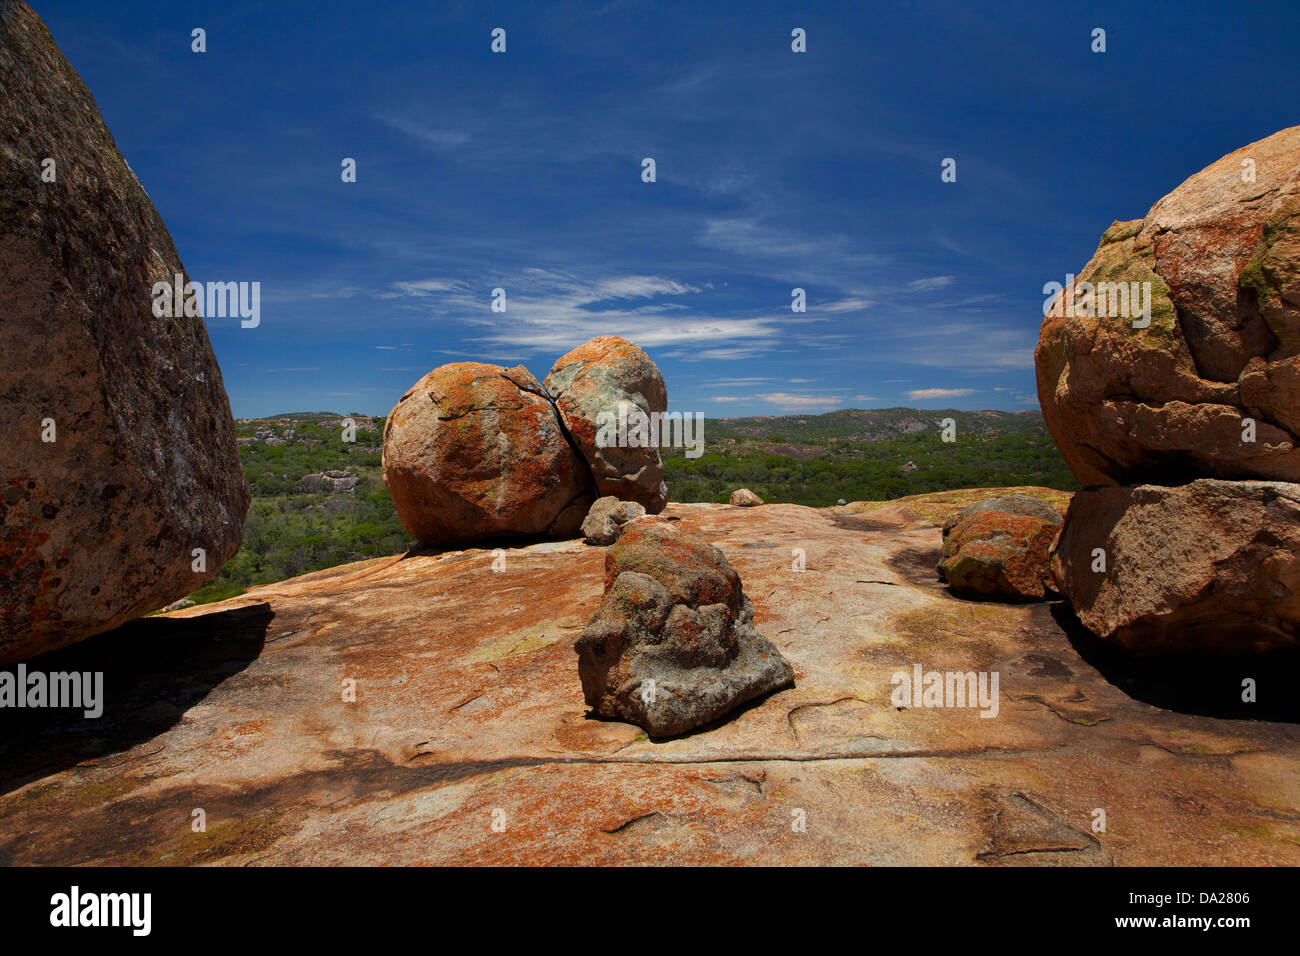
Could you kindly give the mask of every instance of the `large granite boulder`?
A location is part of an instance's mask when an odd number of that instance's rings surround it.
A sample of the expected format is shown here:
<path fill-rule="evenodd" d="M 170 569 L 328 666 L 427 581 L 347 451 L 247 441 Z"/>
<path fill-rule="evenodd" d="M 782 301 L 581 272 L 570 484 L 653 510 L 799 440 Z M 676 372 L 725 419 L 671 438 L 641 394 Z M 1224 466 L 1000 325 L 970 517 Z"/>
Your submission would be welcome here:
<path fill-rule="evenodd" d="M 425 544 L 461 543 L 503 536 L 547 534 L 556 537 L 575 537 L 593 499 L 589 470 L 566 437 L 550 399 L 537 379 L 522 365 L 511 369 L 483 363 L 464 362 L 444 365 L 428 373 L 400 399 L 388 417 L 383 440 L 383 476 L 404 529 Z"/>
<path fill-rule="evenodd" d="M 1180 486 L 1102 487 L 1075 493 L 1052 557 L 1051 572 L 1058 588 L 1070 601 L 1083 624 L 1096 635 L 1144 654 L 1195 652 L 1242 654 L 1294 647 L 1300 642 L 1300 483 L 1203 479 Z"/>
<path fill-rule="evenodd" d="M 749 700 L 793 682 L 793 668 L 753 626 L 753 608 L 734 569 L 717 548 L 666 523 L 645 519 L 631 523 L 605 555 L 605 594 L 602 603 L 575 644 L 585 701 L 600 715 L 636 723 L 652 737 L 671 737 L 708 723 Z"/>
<path fill-rule="evenodd" d="M 544 383 L 555 402 L 562 421 L 589 466 L 600 497 L 609 495 L 641 503 L 651 515 L 659 513 L 668 501 L 661 456 L 652 436 L 648 444 L 601 443 L 602 415 L 628 419 L 667 411 L 667 391 L 662 375 L 650 357 L 633 343 L 618 336 L 599 336 L 578 347 L 556 361 Z"/>
<path fill-rule="evenodd" d="M 1050 580 L 1048 572 L 1049 548 L 1063 519 L 1044 502 L 1052 514 L 1051 518 L 1035 514 L 1012 513 L 974 506 L 966 510 L 962 518 L 944 529 L 942 557 L 938 567 L 939 574 L 955 592 L 962 595 L 1017 600 L 1043 600 Z"/>
<path fill-rule="evenodd" d="M 201 317 L 155 317 L 152 286 L 186 273 L 166 227 L 120 153 L 89 91 L 57 48 L 43 23 L 24 3 L 0 2 L 0 388 L 7 426 L 0 447 L 0 665 L 88 638 L 174 601 L 210 580 L 239 548 L 249 495 L 238 456 L 228 398 Z"/>
<path fill-rule="evenodd" d="M 1042 324 L 1036 356 L 1038 394 L 1048 428 L 1074 474 L 1085 485 L 1176 483 L 1191 474 L 1235 479 L 1266 478 L 1300 481 L 1300 150 L 1300 129 L 1297 125 L 1224 156 L 1156 203 L 1143 219 L 1112 224 L 1076 282 L 1077 305 L 1065 289 Z M 1145 328 L 1138 307 L 1109 290 L 1086 301 L 1084 283 L 1150 283 L 1150 323 Z"/>

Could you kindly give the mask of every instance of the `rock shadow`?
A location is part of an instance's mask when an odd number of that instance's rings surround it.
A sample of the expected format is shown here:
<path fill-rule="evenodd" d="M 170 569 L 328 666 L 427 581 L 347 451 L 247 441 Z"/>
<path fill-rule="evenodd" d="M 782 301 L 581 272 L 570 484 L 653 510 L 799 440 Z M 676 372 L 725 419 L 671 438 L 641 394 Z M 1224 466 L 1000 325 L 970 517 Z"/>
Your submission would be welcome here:
<path fill-rule="evenodd" d="M 1142 657 L 1093 635 L 1083 626 L 1067 600 L 1054 603 L 1050 612 L 1080 657 L 1099 672 L 1103 678 L 1135 700 L 1175 712 L 1206 717 L 1300 723 L 1300 697 L 1293 691 L 1300 678 L 1300 651 L 1285 651 L 1249 656 Z M 1242 701 L 1244 679 L 1255 680 L 1255 703 Z"/>
<path fill-rule="evenodd" d="M 84 708 L 0 708 L 0 794 L 8 793 L 28 783 L 82 762 L 128 750 L 176 726 L 186 711 L 232 675 L 244 670 L 261 652 L 273 613 L 269 604 L 263 603 L 187 618 L 150 617 L 134 620 L 112 631 L 22 663 L 28 673 L 102 673 L 102 714 L 95 718 L 84 717 Z M 2 669 L 16 675 L 17 664 Z"/>

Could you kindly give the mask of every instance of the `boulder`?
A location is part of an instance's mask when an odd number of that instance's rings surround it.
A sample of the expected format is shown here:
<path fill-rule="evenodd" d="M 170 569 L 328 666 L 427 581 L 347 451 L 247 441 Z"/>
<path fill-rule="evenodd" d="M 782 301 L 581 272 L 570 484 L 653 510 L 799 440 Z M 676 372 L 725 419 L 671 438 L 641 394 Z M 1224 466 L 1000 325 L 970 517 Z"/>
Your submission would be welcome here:
<path fill-rule="evenodd" d="M 733 491 L 728 502 L 733 506 L 746 507 L 752 507 L 762 505 L 764 502 L 759 496 L 748 489 L 743 488 Z"/>
<path fill-rule="evenodd" d="M 660 413 L 667 411 L 667 391 L 662 375 L 649 356 L 632 342 L 617 336 L 599 336 L 559 358 L 545 380 L 546 391 L 552 396 L 562 421 L 591 470 L 598 494 L 642 503 L 650 514 L 656 514 L 664 508 L 668 495 L 661 456 L 652 434 L 645 444 L 601 443 L 602 415 L 610 415 L 617 423 L 622 404 L 625 418 L 629 415 Z"/>
<path fill-rule="evenodd" d="M 202 318 L 154 316 L 153 285 L 186 274 L 172 239 L 145 191 L 120 154 L 89 91 L 56 46 L 42 22 L 23 2 L 0 3 L 0 389 L 7 422 L 0 449 L 0 665 L 83 640 L 181 598 L 211 579 L 239 548 L 249 496 L 237 450 L 229 402 Z"/>
<path fill-rule="evenodd" d="M 1099 637 L 1148 655 L 1183 653 L 1244 654 L 1297 646 L 1300 633 L 1300 486 L 1296 483 L 1202 479 L 1178 487 L 1151 486 L 1090 488 L 1074 495 L 1052 557 L 1051 572 L 1059 590 L 1068 598 L 1084 626 Z"/>
<path fill-rule="evenodd" d="M 589 544 L 598 545 L 609 545 L 615 542 L 628 522 L 645 515 L 645 507 L 636 502 L 625 501 L 613 496 L 606 496 L 597 500 L 591 507 L 581 527 L 581 533 Z"/>
<path fill-rule="evenodd" d="M 1055 521 L 1033 514 L 1019 514 L 970 506 L 959 520 L 944 529 L 943 549 L 938 571 L 954 591 L 963 595 L 1024 600 L 1043 600 L 1048 582 L 1049 549 L 1062 518 L 1052 510 Z"/>
<path fill-rule="evenodd" d="M 946 520 L 942 526 L 943 534 L 946 539 L 956 524 L 974 514 L 990 511 L 1011 515 L 1036 517 L 1058 526 L 1062 523 L 1062 515 L 1046 500 L 1029 495 L 1017 493 L 1010 495 L 983 499 L 968 506 Z"/>
<path fill-rule="evenodd" d="M 599 715 L 638 724 L 652 737 L 671 737 L 708 723 L 749 700 L 793 683 L 794 671 L 777 649 L 754 628 L 752 603 L 744 593 L 739 577 L 719 549 L 666 523 L 642 520 L 633 523 L 605 554 L 605 597 L 575 645 L 585 700 Z"/>
<path fill-rule="evenodd" d="M 467 362 L 441 366 L 427 374 L 398 401 L 388 418 L 384 433 L 382 457 L 383 477 L 403 527 L 418 541 L 428 544 L 461 543 L 503 536 L 546 534 L 555 537 L 575 537 L 594 497 L 587 467 L 568 440 L 548 395 L 532 374 L 523 366 L 507 369 L 495 365 Z"/>
<path fill-rule="evenodd" d="M 1300 164 L 1300 129 L 1297 125 L 1224 156 L 1157 202 L 1142 219 L 1112 224 L 1071 290 L 1062 291 L 1043 320 L 1035 356 L 1038 394 L 1048 428 L 1075 476 L 1085 485 L 1174 484 L 1192 475 L 1237 479 L 1300 480 Z M 1133 300 L 1131 282 L 1150 289 L 1150 323 L 1134 329 L 1133 321 L 1145 322 Z M 1085 282 L 1124 283 L 1131 295 L 1127 307 L 1115 288 L 1087 299 Z"/>

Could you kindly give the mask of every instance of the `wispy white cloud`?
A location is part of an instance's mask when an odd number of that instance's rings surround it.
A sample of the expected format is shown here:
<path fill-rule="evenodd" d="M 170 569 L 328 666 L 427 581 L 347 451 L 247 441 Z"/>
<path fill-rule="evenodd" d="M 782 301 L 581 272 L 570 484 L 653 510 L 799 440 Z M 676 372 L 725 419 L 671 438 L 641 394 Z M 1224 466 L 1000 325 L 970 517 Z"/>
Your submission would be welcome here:
<path fill-rule="evenodd" d="M 947 275 L 918 279 L 908 283 L 908 287 L 913 290 L 922 292 L 936 290 L 944 287 L 955 281 L 956 276 Z"/>
<path fill-rule="evenodd" d="M 785 408 L 815 408 L 839 405 L 842 401 L 841 397 L 777 392 L 760 394 L 755 397 L 761 400 Z"/>
<path fill-rule="evenodd" d="M 908 398 L 914 400 L 921 400 L 962 397 L 974 394 L 976 390 L 970 389 L 929 388 L 911 390 L 906 393 Z"/>

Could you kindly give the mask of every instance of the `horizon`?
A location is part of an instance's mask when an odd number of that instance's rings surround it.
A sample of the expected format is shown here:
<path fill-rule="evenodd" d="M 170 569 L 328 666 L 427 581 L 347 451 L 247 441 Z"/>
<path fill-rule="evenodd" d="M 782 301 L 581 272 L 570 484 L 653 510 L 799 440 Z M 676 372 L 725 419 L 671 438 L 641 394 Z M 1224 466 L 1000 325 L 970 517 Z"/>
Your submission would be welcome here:
<path fill-rule="evenodd" d="M 1051 11 L 1016 2 L 991 15 L 946 2 L 902 9 L 789 12 L 773 6 L 614 3 L 426 9 L 383 3 L 324 12 L 308 4 L 235 4 L 193 15 L 156 1 L 100 7 L 50 0 L 36 10 L 93 94 L 111 132 L 171 232 L 191 280 L 261 283 L 260 325 L 209 317 L 207 328 L 236 417 L 269 417 L 277 408 L 346 405 L 367 415 L 386 415 L 408 387 L 437 365 L 464 360 L 526 366 L 541 380 L 558 357 L 597 334 L 622 334 L 646 350 L 666 376 L 670 409 L 726 418 L 816 413 L 849 406 L 1018 410 L 1037 407 L 1033 359 L 1047 284 L 1081 269 L 1110 223 L 1143 217 L 1153 203 L 1217 158 L 1296 122 L 1291 96 L 1300 10 L 1265 3 L 1270 31 L 1238 10 L 1161 3 L 1139 12 L 1120 4 L 1074 3 Z M 157 90 L 168 91 L 166 135 L 160 135 Z M 1092 53 L 1090 32 L 1107 29 L 1107 52 Z M 505 53 L 490 51 L 495 27 L 508 31 Z M 191 52 L 193 27 L 205 29 L 206 53 Z M 791 312 L 792 289 L 805 289 L 806 313 Z M 494 288 L 506 289 L 506 312 L 490 310 Z M 656 159 L 656 182 L 642 182 L 643 158 Z M 806 30 L 806 53 L 791 50 L 794 27 Z M 342 162 L 356 160 L 356 182 L 343 182 Z M 956 159 L 956 182 L 940 179 L 947 158 Z M 1025 74 L 1026 55 L 1046 65 Z"/>

